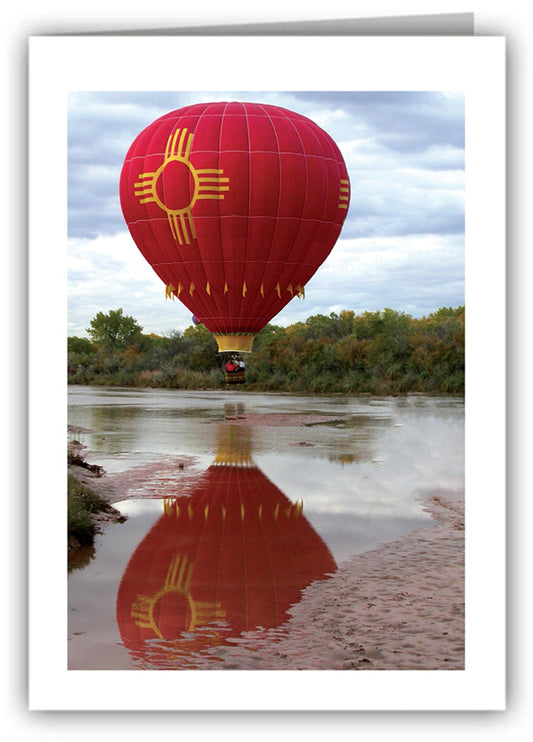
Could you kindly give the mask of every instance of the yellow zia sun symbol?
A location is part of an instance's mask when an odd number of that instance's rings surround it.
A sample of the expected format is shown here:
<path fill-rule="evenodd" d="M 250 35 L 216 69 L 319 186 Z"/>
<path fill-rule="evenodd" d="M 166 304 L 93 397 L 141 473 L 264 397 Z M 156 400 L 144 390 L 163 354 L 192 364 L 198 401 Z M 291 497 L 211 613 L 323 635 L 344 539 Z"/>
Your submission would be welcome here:
<path fill-rule="evenodd" d="M 181 245 L 190 243 L 192 239 L 197 239 L 192 214 L 192 208 L 198 200 L 205 199 L 223 200 L 224 192 L 229 190 L 229 177 L 222 177 L 223 169 L 195 169 L 190 162 L 190 157 L 193 135 L 185 128 L 179 128 L 168 137 L 163 162 L 156 171 L 139 173 L 138 180 L 134 185 L 134 193 L 141 203 L 155 202 L 167 215 L 170 227 L 174 238 Z M 164 190 L 161 177 L 164 171 L 172 176 L 172 182 L 177 185 L 169 192 Z M 193 185 L 191 194 L 191 175 Z"/>
<path fill-rule="evenodd" d="M 150 629 L 157 638 L 164 638 L 156 621 L 157 607 L 165 596 L 172 596 L 188 606 L 190 618 L 187 630 L 194 631 L 197 627 L 205 625 L 213 621 L 225 618 L 225 612 L 219 602 L 209 603 L 211 602 L 196 601 L 192 598 L 190 587 L 193 565 L 187 558 L 177 555 L 170 563 L 163 586 L 154 595 L 146 595 L 138 594 L 136 602 L 131 605 L 131 615 L 136 625 L 141 628 Z"/>

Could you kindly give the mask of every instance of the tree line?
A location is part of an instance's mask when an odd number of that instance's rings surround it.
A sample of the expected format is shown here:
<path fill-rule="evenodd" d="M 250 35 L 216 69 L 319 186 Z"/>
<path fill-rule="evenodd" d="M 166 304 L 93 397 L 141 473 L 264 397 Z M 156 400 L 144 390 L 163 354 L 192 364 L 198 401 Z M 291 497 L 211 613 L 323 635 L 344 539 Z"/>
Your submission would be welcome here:
<path fill-rule="evenodd" d="M 286 327 L 269 324 L 256 335 L 252 353 L 246 356 L 246 388 L 258 391 L 279 391 L 297 393 L 367 393 L 385 395 L 413 392 L 464 394 L 465 360 L 465 306 L 455 308 L 443 307 L 424 318 L 414 318 L 408 314 L 389 309 L 359 314 L 346 310 L 328 315 L 318 314 Z M 95 315 L 87 331 L 90 338 L 68 337 L 68 383 L 73 384 L 189 389 L 219 389 L 225 387 L 223 364 L 226 359 L 217 352 L 216 340 L 201 323 L 167 335 L 145 334 L 136 320 L 119 309 Z"/>

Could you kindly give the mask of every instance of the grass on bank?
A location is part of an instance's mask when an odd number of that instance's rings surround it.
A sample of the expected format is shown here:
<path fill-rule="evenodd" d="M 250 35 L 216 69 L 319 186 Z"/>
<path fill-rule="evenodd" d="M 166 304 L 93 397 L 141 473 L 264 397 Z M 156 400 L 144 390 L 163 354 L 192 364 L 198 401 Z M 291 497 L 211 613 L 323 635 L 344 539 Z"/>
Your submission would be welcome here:
<path fill-rule="evenodd" d="M 69 541 L 72 537 L 82 546 L 92 544 L 95 536 L 96 530 L 95 526 L 91 518 L 91 514 L 106 511 L 109 506 L 106 500 L 92 491 L 92 490 L 80 482 L 72 475 L 68 473 L 68 506 L 67 510 L 68 530 Z"/>

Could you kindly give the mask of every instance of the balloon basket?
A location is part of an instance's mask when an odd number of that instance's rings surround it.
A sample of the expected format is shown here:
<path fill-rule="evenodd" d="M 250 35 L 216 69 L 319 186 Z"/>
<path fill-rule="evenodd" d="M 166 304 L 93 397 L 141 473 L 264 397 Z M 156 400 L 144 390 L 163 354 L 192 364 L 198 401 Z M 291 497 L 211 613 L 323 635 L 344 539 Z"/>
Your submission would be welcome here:
<path fill-rule="evenodd" d="M 240 371 L 225 372 L 225 382 L 230 385 L 237 384 L 244 384 L 246 380 L 245 377 L 245 370 L 238 370 Z"/>

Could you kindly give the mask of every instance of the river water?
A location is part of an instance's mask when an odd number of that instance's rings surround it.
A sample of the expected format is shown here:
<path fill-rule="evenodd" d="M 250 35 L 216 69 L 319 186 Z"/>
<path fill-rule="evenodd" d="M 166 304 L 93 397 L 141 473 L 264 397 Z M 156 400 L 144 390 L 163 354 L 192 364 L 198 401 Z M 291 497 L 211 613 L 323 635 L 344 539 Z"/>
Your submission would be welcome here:
<path fill-rule="evenodd" d="M 109 525 L 97 538 L 94 553 L 86 565 L 69 573 L 69 669 L 176 669 L 193 667 L 196 656 L 216 653 L 216 646 L 236 638 L 242 630 L 280 625 L 306 585 L 317 579 L 326 579 L 343 560 L 432 523 L 423 506 L 425 496 L 464 488 L 464 399 L 415 395 L 397 398 L 328 396 L 310 397 L 237 391 L 201 392 L 70 387 L 68 424 L 84 429 L 81 437 L 87 460 L 103 466 L 109 478 L 125 482 L 123 499 L 115 506 L 128 517 L 125 523 Z"/>

